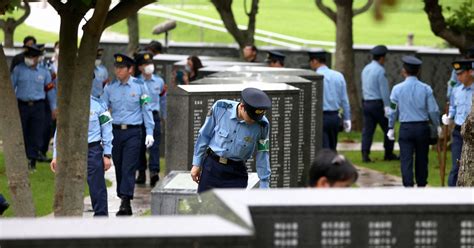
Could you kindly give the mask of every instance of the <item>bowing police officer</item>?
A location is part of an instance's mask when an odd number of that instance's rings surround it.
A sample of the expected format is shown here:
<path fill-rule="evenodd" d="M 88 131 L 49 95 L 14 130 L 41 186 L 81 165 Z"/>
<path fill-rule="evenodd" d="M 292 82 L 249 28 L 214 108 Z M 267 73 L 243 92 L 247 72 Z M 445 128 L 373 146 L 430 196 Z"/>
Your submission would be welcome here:
<path fill-rule="evenodd" d="M 53 120 L 57 115 L 56 94 L 55 85 L 51 78 L 50 72 L 39 64 L 39 58 L 43 52 L 35 45 L 32 46 L 26 47 L 25 58 L 23 62 L 15 66 L 11 75 L 12 84 L 17 97 L 23 132 L 26 149 L 26 154 L 29 161 L 29 167 L 34 170 L 36 167 L 36 161 L 40 159 L 40 148 L 42 144 L 45 121 L 45 106 L 47 97 Z"/>
<path fill-rule="evenodd" d="M 248 179 L 247 169 L 245 162 L 253 155 L 256 148 L 256 163 L 257 173 L 260 179 L 260 188 L 268 188 L 271 172 L 269 162 L 269 124 L 264 112 L 271 107 L 271 102 L 268 96 L 261 90 L 254 88 L 247 88 L 242 91 L 242 101 L 220 100 L 216 101 L 209 111 L 205 123 L 201 128 L 194 147 L 193 166 L 191 172 L 192 179 L 199 184 L 198 193 L 214 188 L 246 188 Z"/>
<path fill-rule="evenodd" d="M 265 60 L 269 67 L 281 68 L 284 67 L 285 54 L 282 53 L 277 51 L 269 51 L 267 55 L 267 56 L 266 60 Z"/>
<path fill-rule="evenodd" d="M 448 186 L 456 186 L 458 177 L 459 165 L 459 161 L 461 157 L 463 142 L 463 138 L 461 134 L 461 125 L 465 122 L 468 115 L 471 111 L 472 100 L 472 96 L 474 93 L 474 59 L 466 60 L 456 61 L 452 64 L 458 80 L 462 85 L 458 87 L 453 88 L 452 95 L 452 103 L 449 107 L 449 114 L 444 114 L 442 117 L 442 121 L 444 125 L 448 125 L 454 122 L 455 126 L 452 135 L 453 138 L 451 146 L 452 156 L 452 167 L 448 179 Z"/>
<path fill-rule="evenodd" d="M 116 79 L 105 87 L 101 98 L 108 106 L 111 111 L 113 131 L 113 144 L 112 155 L 116 171 L 117 189 L 117 195 L 122 201 L 117 216 L 126 215 L 132 215 L 131 201 L 134 195 L 135 181 L 135 173 L 138 166 L 142 132 L 141 126 L 144 122 L 146 129 L 146 136 L 145 143 L 148 148 L 152 146 L 154 141 L 153 134 L 154 124 L 152 112 L 150 106 L 151 99 L 147 88 L 142 81 L 131 76 L 133 72 L 134 60 L 127 56 L 122 54 L 115 54 L 114 59 L 115 73 Z"/>
<path fill-rule="evenodd" d="M 417 76 L 421 67 L 422 61 L 413 56 L 404 56 L 402 59 L 403 63 L 402 74 L 406 79 L 393 87 L 390 97 L 392 111 L 389 118 L 389 128 L 387 135 L 391 140 L 395 140 L 394 133 L 394 127 L 397 117 L 401 123 L 399 137 L 401 168 L 403 183 L 404 187 L 413 187 L 415 183 L 413 180 L 413 162 L 415 165 L 415 173 L 416 183 L 418 187 L 425 187 L 427 183 L 428 171 L 428 158 L 430 138 L 430 131 L 429 120 L 437 130 L 439 135 L 441 131 L 439 124 L 439 109 L 430 86 L 418 80 Z"/>
<path fill-rule="evenodd" d="M 339 113 L 342 108 L 343 128 L 345 132 L 350 132 L 351 128 L 351 115 L 345 80 L 343 76 L 340 72 L 330 69 L 326 64 L 326 59 L 327 53 L 324 51 L 316 51 L 312 52 L 308 52 L 310 65 L 311 69 L 324 76 L 323 85 L 323 148 L 328 148 L 336 151 L 337 143 L 337 138 L 340 127 L 341 120 L 339 114 Z"/>
<path fill-rule="evenodd" d="M 371 51 L 373 59 L 370 63 L 366 65 L 362 71 L 361 75 L 363 102 L 363 114 L 362 147 L 362 162 L 372 162 L 369 156 L 374 134 L 377 124 L 379 124 L 385 134 L 388 130 L 388 115 L 390 112 L 390 92 L 388 82 L 385 73 L 384 64 L 386 60 L 387 47 L 383 45 L 379 45 L 374 47 Z M 384 140 L 384 145 L 385 151 L 384 160 L 395 160 L 399 158 L 393 154 L 394 142 L 390 140 L 385 135 Z"/>
<path fill-rule="evenodd" d="M 138 53 L 135 58 L 140 74 L 137 79 L 142 80 L 149 91 L 151 97 L 150 108 L 153 114 L 153 119 L 155 123 L 153 133 L 153 137 L 155 141 L 149 149 L 149 160 L 150 180 L 150 184 L 153 188 L 159 180 L 160 164 L 160 151 L 159 151 L 161 131 L 161 125 L 160 121 L 161 117 L 161 97 L 165 95 L 166 89 L 163 79 L 154 73 L 155 67 L 153 61 L 153 53 L 146 51 Z M 145 145 L 143 142 L 141 152 L 144 153 L 140 156 L 144 158 L 140 163 L 138 170 L 139 172 L 136 181 L 137 184 L 141 184 L 145 183 L 146 159 L 145 155 L 146 149 Z"/>

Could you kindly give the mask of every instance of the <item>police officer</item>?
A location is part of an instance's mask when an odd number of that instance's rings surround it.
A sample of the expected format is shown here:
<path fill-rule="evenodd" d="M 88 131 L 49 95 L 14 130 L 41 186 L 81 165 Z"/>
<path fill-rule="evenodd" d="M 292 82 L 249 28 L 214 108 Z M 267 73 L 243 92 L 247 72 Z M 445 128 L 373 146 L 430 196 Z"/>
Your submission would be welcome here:
<path fill-rule="evenodd" d="M 205 123 L 201 128 L 194 148 L 193 165 L 191 172 L 192 179 L 199 184 L 198 193 L 214 188 L 246 188 L 248 179 L 247 170 L 245 163 L 252 155 L 257 147 L 256 158 L 257 173 L 260 179 L 260 188 L 268 188 L 270 176 L 269 153 L 269 122 L 264 115 L 266 110 L 271 107 L 271 102 L 268 96 L 261 90 L 254 88 L 247 88 L 242 91 L 242 101 L 217 100 L 209 111 Z"/>
<path fill-rule="evenodd" d="M 278 68 L 284 67 L 285 54 L 282 53 L 277 51 L 269 51 L 267 55 L 267 56 L 266 60 L 265 60 L 269 67 L 273 67 Z"/>
<path fill-rule="evenodd" d="M 452 92 L 452 103 L 449 107 L 449 114 L 444 114 L 442 117 L 442 121 L 444 125 L 448 125 L 454 122 L 455 126 L 452 133 L 453 139 L 451 146 L 452 156 L 452 167 L 448 179 L 448 186 L 456 186 L 458 176 L 459 166 L 458 162 L 459 162 L 461 155 L 463 143 L 463 138 L 461 135 L 461 127 L 471 110 L 472 100 L 472 96 L 474 93 L 474 59 L 469 60 L 454 61 L 453 66 L 456 73 L 458 81 L 462 83 L 462 86 L 454 88 Z"/>
<path fill-rule="evenodd" d="M 429 119 L 440 135 L 441 129 L 439 126 L 439 109 L 430 86 L 418 80 L 417 76 L 421 67 L 422 61 L 413 56 L 404 56 L 402 59 L 403 63 L 402 74 L 406 80 L 398 84 L 393 87 L 390 97 L 392 110 L 389 119 L 389 128 L 387 135 L 391 140 L 395 140 L 394 133 L 394 127 L 397 116 L 401 123 L 399 137 L 401 168 L 401 172 L 404 186 L 409 187 L 414 187 L 413 174 L 413 158 L 415 155 L 415 171 L 416 183 L 418 187 L 423 187 L 427 185 L 428 167 L 428 159 L 430 135 Z"/>
<path fill-rule="evenodd" d="M 27 47 L 30 47 L 36 44 L 37 41 L 36 40 L 34 36 L 26 36 L 23 41 L 23 47 L 24 51 L 23 52 L 18 54 L 13 57 L 11 63 L 10 68 L 10 72 L 13 72 L 13 69 L 19 64 L 23 62 L 24 62 L 24 53 L 28 51 Z"/>
<path fill-rule="evenodd" d="M 336 151 L 337 143 L 337 138 L 340 127 L 341 120 L 339 116 L 339 112 L 342 107 L 343 112 L 342 114 L 343 120 L 343 128 L 345 132 L 350 132 L 351 128 L 351 118 L 349 101 L 348 99 L 345 79 L 341 73 L 328 68 L 326 64 L 326 59 L 327 53 L 324 51 L 316 51 L 312 52 L 308 52 L 310 65 L 311 69 L 324 76 L 323 95 L 323 148 L 328 148 Z"/>
<path fill-rule="evenodd" d="M 451 104 L 452 104 L 451 97 L 453 89 L 462 84 L 457 78 L 456 70 L 454 69 L 453 68 L 450 79 L 447 84 L 447 98 L 450 103 Z M 474 59 L 474 47 L 471 47 L 464 51 L 464 58 L 467 59 Z"/>
<path fill-rule="evenodd" d="M 362 87 L 363 103 L 364 127 L 362 131 L 362 162 L 372 162 L 369 156 L 373 138 L 373 137 L 377 124 L 379 124 L 385 134 L 388 130 L 388 115 L 390 112 L 390 94 L 388 81 L 385 75 L 384 65 L 386 58 L 385 56 L 388 50 L 386 46 L 382 45 L 379 45 L 374 47 L 371 51 L 373 58 L 372 62 L 366 65 L 362 71 L 361 75 Z M 393 154 L 394 142 L 390 140 L 385 135 L 384 140 L 384 145 L 385 151 L 384 160 L 395 160 L 399 158 Z"/>
<path fill-rule="evenodd" d="M 88 138 L 87 183 L 88 183 L 92 206 L 94 211 L 94 216 L 108 216 L 108 210 L 107 191 L 104 174 L 111 166 L 112 142 L 113 138 L 112 129 L 112 120 L 106 104 L 101 100 L 94 96 L 90 96 L 90 111 L 88 133 Z M 56 150 L 56 135 L 55 137 L 53 159 L 50 165 L 52 171 L 55 172 L 56 168 L 56 159 L 57 155 Z"/>
<path fill-rule="evenodd" d="M 139 162 L 140 142 L 142 133 L 141 126 L 145 122 L 146 132 L 146 138 L 145 143 L 148 148 L 152 146 L 154 141 L 153 136 L 154 123 L 152 113 L 150 106 L 151 99 L 148 90 L 142 81 L 131 76 L 133 72 L 134 60 L 123 54 L 115 54 L 115 71 L 116 79 L 104 88 L 104 92 L 101 98 L 108 106 L 111 111 L 114 137 L 112 154 L 114 163 L 116 169 L 117 189 L 118 196 L 122 201 L 117 216 L 126 215 L 132 215 L 132 209 L 130 203 L 134 196 L 135 178 L 135 173 Z"/>
<path fill-rule="evenodd" d="M 242 51 L 244 59 L 247 62 L 257 62 L 257 55 L 258 51 L 256 46 L 252 44 L 249 44 L 245 46 Z"/>
<path fill-rule="evenodd" d="M 109 82 L 109 77 L 107 69 L 103 64 L 102 66 L 102 60 L 101 60 L 103 53 L 104 48 L 98 48 L 97 51 L 94 70 L 94 77 L 93 82 L 92 91 L 91 95 L 98 98 L 102 95 L 103 91 L 104 86 Z"/>
<path fill-rule="evenodd" d="M 30 168 L 34 170 L 36 167 L 36 162 L 40 157 L 40 147 L 42 144 L 45 121 L 45 99 L 48 98 L 50 108 L 52 112 L 52 118 L 55 119 L 57 114 L 56 101 L 56 92 L 54 82 L 52 82 L 50 72 L 44 68 L 38 65 L 40 55 L 42 54 L 41 50 L 35 45 L 28 47 L 24 55 L 26 60 L 16 66 L 11 76 L 12 84 L 17 96 L 25 143 L 27 156 Z"/>
<path fill-rule="evenodd" d="M 159 147 L 160 143 L 161 127 L 160 118 L 161 108 L 160 104 L 161 98 L 166 92 L 166 88 L 163 79 L 155 74 L 154 73 L 155 67 L 153 61 L 153 53 L 145 51 L 137 54 L 135 58 L 140 74 L 138 78 L 144 82 L 149 91 L 151 98 L 150 107 L 152 111 L 155 124 L 153 135 L 155 141 L 149 150 L 150 184 L 153 188 L 159 179 L 160 165 L 160 154 Z M 136 181 L 137 184 L 141 184 L 145 183 L 146 159 L 145 154 L 146 148 L 143 142 L 141 151 L 143 160 L 139 165 L 138 171 L 139 171 Z"/>

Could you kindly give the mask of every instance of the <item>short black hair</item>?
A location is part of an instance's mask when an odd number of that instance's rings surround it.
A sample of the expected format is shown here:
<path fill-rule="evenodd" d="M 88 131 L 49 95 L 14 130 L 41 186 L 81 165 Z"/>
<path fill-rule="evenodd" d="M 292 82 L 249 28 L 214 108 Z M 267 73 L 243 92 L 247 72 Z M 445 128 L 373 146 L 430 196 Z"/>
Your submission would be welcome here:
<path fill-rule="evenodd" d="M 419 66 L 417 67 L 411 66 L 404 64 L 403 67 L 404 68 L 406 73 L 411 76 L 417 76 L 419 72 L 420 68 Z"/>
<path fill-rule="evenodd" d="M 23 44 L 26 45 L 26 43 L 32 40 L 35 45 L 37 42 L 36 38 L 33 36 L 26 36 L 23 40 Z"/>
<path fill-rule="evenodd" d="M 373 60 L 377 60 L 375 61 L 381 60 L 379 59 L 386 56 L 384 55 L 373 55 Z"/>
<path fill-rule="evenodd" d="M 334 150 L 326 149 L 322 149 L 317 153 L 315 160 L 312 164 L 309 173 L 309 177 L 308 186 L 314 186 L 318 181 L 322 177 L 326 177 L 329 183 L 333 184 L 338 181 L 344 181 L 351 180 L 352 182 L 356 181 L 358 177 L 358 173 L 356 169 L 351 162 L 346 159 L 341 155 L 337 154 Z"/>
<path fill-rule="evenodd" d="M 326 64 L 326 60 L 327 61 L 325 57 L 324 58 L 322 57 L 317 57 L 319 58 L 314 57 L 309 59 L 311 60 L 309 61 L 314 60 L 315 60 L 319 62 L 319 63 L 323 63 Z"/>

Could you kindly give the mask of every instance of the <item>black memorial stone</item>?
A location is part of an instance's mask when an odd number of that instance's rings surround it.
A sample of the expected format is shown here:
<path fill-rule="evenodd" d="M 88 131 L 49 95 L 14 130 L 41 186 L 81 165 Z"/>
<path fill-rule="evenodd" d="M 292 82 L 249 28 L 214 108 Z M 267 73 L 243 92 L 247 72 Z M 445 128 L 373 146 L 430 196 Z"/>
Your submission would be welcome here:
<path fill-rule="evenodd" d="M 173 114 L 168 116 L 166 140 L 166 159 L 168 171 L 175 170 L 190 170 L 192 166 L 192 159 L 195 142 L 199 131 L 205 120 L 207 112 L 216 100 L 225 99 L 240 101 L 241 91 L 248 87 L 255 87 L 267 92 L 272 102 L 272 108 L 265 114 L 270 123 L 270 162 L 272 173 L 270 187 L 296 187 L 298 182 L 298 136 L 293 134 L 298 133 L 299 103 L 299 89 L 285 84 L 272 84 L 259 83 L 255 84 L 202 85 L 180 85 L 168 93 L 168 111 Z M 248 170 L 255 172 L 255 162 L 253 158 L 247 161 Z"/>
<path fill-rule="evenodd" d="M 300 89 L 299 103 L 300 109 L 299 108 L 298 126 L 298 178 L 301 180 L 297 183 L 301 186 L 304 186 L 307 178 L 311 162 L 316 158 L 316 152 L 320 146 L 320 142 L 315 142 L 320 140 L 316 135 L 316 130 L 315 126 L 322 126 L 315 123 L 322 123 L 322 116 L 317 114 L 318 113 L 317 108 L 312 106 L 312 91 L 314 84 L 313 82 L 296 76 L 276 75 L 277 76 L 269 75 L 258 76 L 252 77 L 212 78 L 211 77 L 198 80 L 191 82 L 191 84 L 235 84 L 240 83 L 249 84 L 246 82 L 277 83 L 285 83 Z M 287 127 L 293 130 L 295 128 Z"/>

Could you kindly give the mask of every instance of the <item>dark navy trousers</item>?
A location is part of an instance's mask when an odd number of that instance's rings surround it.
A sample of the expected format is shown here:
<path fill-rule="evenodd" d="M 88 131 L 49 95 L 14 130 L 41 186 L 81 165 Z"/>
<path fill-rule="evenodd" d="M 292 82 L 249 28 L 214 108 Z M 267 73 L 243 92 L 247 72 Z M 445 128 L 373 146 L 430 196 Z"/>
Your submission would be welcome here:
<path fill-rule="evenodd" d="M 463 139 L 460 132 L 460 128 L 461 127 L 457 126 L 456 127 L 453 131 L 452 136 L 453 138 L 451 146 L 452 156 L 452 168 L 448 177 L 448 186 L 456 186 L 458 177 L 459 166 L 457 162 L 461 157 L 462 147 L 463 143 Z"/>
<path fill-rule="evenodd" d="M 29 102 L 18 101 L 18 103 L 21 121 L 23 133 L 26 152 L 27 158 L 37 160 L 40 152 L 40 146 L 42 145 L 44 125 L 45 119 L 45 100 L 39 100 L 41 101 Z"/>
<path fill-rule="evenodd" d="M 340 121 L 341 121 L 339 116 L 338 111 L 324 111 L 323 114 L 323 148 L 328 148 L 332 150 L 336 150 L 337 144 L 337 139 L 340 126 Z"/>
<path fill-rule="evenodd" d="M 50 141 L 54 134 L 54 131 L 56 127 L 56 121 L 52 119 L 52 112 L 50 108 L 49 104 L 45 104 L 45 118 L 43 132 L 42 143 L 39 151 L 45 155 L 49 149 L 49 147 Z"/>
<path fill-rule="evenodd" d="M 107 192 L 104 174 L 105 174 L 104 166 L 103 161 L 103 149 L 99 142 L 96 142 L 89 144 L 88 153 L 87 181 L 89 186 L 89 191 L 94 212 L 94 216 L 108 216 Z"/>
<path fill-rule="evenodd" d="M 153 118 L 155 123 L 155 126 L 153 132 L 154 143 L 149 149 L 149 168 L 151 172 L 160 172 L 160 145 L 161 131 L 160 114 L 157 112 L 153 114 Z M 145 171 L 146 169 L 147 162 L 146 157 L 146 148 L 145 143 L 146 131 L 144 125 L 142 127 L 142 142 L 140 152 L 140 162 L 137 170 Z"/>
<path fill-rule="evenodd" d="M 362 132 L 362 152 L 369 154 L 372 145 L 373 137 L 377 124 L 382 128 L 384 134 L 388 133 L 388 119 L 385 117 L 383 101 L 381 100 L 371 100 L 369 101 L 363 101 L 363 110 L 364 124 Z M 384 142 L 385 154 L 392 154 L 394 147 L 394 141 L 389 140 L 385 134 L 384 136 Z"/>
<path fill-rule="evenodd" d="M 200 181 L 198 187 L 198 194 L 208 190 L 215 188 L 247 188 L 248 178 L 247 169 L 244 163 L 240 165 L 224 165 L 219 163 L 207 155 L 202 164 L 202 168 Z"/>
<path fill-rule="evenodd" d="M 427 185 L 428 169 L 428 158 L 429 148 L 430 130 L 427 122 L 404 122 L 400 124 L 399 138 L 400 152 L 401 170 L 404 187 L 414 187 L 413 174 L 413 164 L 415 164 L 415 173 L 416 183 L 418 187 L 423 187 Z"/>
<path fill-rule="evenodd" d="M 142 132 L 141 128 L 139 126 L 122 130 L 122 129 L 114 127 L 113 132 L 114 137 L 113 142 L 112 155 L 114 163 L 117 183 L 117 194 L 120 198 L 125 197 L 131 199 L 133 199 L 135 183 L 135 172 L 138 167 Z"/>

